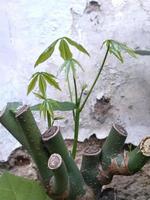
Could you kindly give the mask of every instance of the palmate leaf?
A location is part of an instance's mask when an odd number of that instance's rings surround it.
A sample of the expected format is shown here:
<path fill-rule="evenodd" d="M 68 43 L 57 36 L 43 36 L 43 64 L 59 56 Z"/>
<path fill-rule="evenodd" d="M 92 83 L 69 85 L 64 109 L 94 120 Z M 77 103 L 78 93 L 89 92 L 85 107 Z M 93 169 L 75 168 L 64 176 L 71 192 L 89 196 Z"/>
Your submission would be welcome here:
<path fill-rule="evenodd" d="M 48 99 L 46 102 L 46 104 L 47 114 L 48 112 L 50 116 L 53 116 L 54 115 L 52 106 L 50 102 L 49 101 Z"/>
<path fill-rule="evenodd" d="M 81 69 L 83 72 L 84 70 L 82 66 L 79 62 L 80 61 L 75 60 L 77 59 L 72 58 L 72 60 L 76 66 L 77 64 Z"/>
<path fill-rule="evenodd" d="M 111 53 L 119 59 L 122 64 L 123 62 L 123 58 L 120 52 L 121 51 L 117 51 L 113 49 L 110 49 L 109 52 Z"/>
<path fill-rule="evenodd" d="M 72 54 L 69 47 L 67 43 L 64 39 L 61 39 L 59 46 L 59 50 L 62 58 L 65 60 L 71 59 L 72 58 Z"/>
<path fill-rule="evenodd" d="M 46 93 L 47 83 L 53 87 L 59 90 L 61 90 L 57 81 L 55 80 L 56 78 L 54 75 L 46 72 L 36 72 L 36 73 L 32 75 L 31 80 L 28 87 L 27 94 L 28 94 L 32 91 L 34 90 L 36 84 L 38 83 L 39 89 L 42 95 L 45 96 L 46 96 Z"/>
<path fill-rule="evenodd" d="M 109 48 L 109 52 L 119 59 L 121 63 L 122 61 L 122 64 L 124 60 L 123 59 L 122 52 L 128 53 L 130 56 L 135 57 L 136 57 L 136 55 L 135 50 L 134 50 L 131 48 L 130 48 L 126 45 L 117 41 L 113 40 L 107 40 L 102 44 L 106 44 L 107 48 Z"/>
<path fill-rule="evenodd" d="M 50 99 L 48 99 L 50 104 L 52 105 L 53 110 L 64 111 L 70 111 L 75 109 L 75 104 L 71 102 L 66 101 L 62 102 L 56 100 Z"/>
<path fill-rule="evenodd" d="M 75 77 L 75 73 L 76 71 L 75 66 L 72 60 L 72 58 L 70 59 L 65 61 L 63 65 L 61 66 L 60 73 L 63 69 L 65 71 L 66 79 L 68 78 L 70 72 L 71 70 L 73 74 Z"/>
<path fill-rule="evenodd" d="M 68 60 L 67 61 L 66 59 L 60 68 L 59 72 L 61 73 L 64 69 L 66 76 L 67 79 L 71 70 L 72 72 L 75 77 L 76 70 L 76 66 L 80 67 L 83 72 L 84 70 L 82 66 L 76 59 L 72 58 Z"/>
<path fill-rule="evenodd" d="M 76 71 L 75 64 L 73 60 L 70 60 L 70 66 L 72 71 L 73 77 L 76 77 Z"/>
<path fill-rule="evenodd" d="M 64 62 L 60 67 L 59 72 L 58 70 L 58 74 L 62 72 L 66 67 L 66 65 L 68 61 L 67 60 L 65 61 Z"/>
<path fill-rule="evenodd" d="M 49 102 L 54 112 L 55 111 L 71 111 L 75 109 L 75 104 L 71 102 L 66 101 L 62 102 L 56 100 L 50 99 L 48 99 Z M 41 104 L 36 104 L 38 105 L 31 106 L 31 110 L 34 111 L 39 111 L 40 109 Z"/>
<path fill-rule="evenodd" d="M 73 75 L 74 74 L 74 70 L 71 69 L 73 69 L 71 63 L 70 59 L 69 61 L 68 59 L 66 65 L 65 69 L 66 79 L 68 79 L 70 71 L 72 70 Z"/>
<path fill-rule="evenodd" d="M 12 175 L 13 174 L 4 173 L 0 178 L 0 199 L 3 200 L 52 200 L 47 195 L 43 187 L 38 183 L 32 180 L 25 179 L 25 178 Z"/>
<path fill-rule="evenodd" d="M 45 102 L 44 100 L 42 104 L 41 102 L 39 109 L 40 113 L 40 116 L 42 113 L 45 120 L 47 116 L 47 111 Z"/>
<path fill-rule="evenodd" d="M 55 49 L 55 47 L 59 40 L 60 44 L 59 45 L 59 50 L 62 58 L 65 60 L 72 58 L 72 53 L 69 47 L 69 45 L 71 45 L 78 49 L 79 51 L 88 55 L 89 56 L 90 56 L 88 52 L 82 45 L 71 39 L 67 37 L 64 37 L 60 38 L 56 40 L 40 55 L 35 63 L 34 67 L 35 67 L 40 64 L 47 60 L 49 58 L 50 58 L 53 53 Z"/>
<path fill-rule="evenodd" d="M 47 87 L 46 82 L 42 74 L 40 75 L 39 76 L 39 89 L 41 93 L 45 98 L 46 95 L 46 89 Z"/>
<path fill-rule="evenodd" d="M 34 67 L 35 67 L 40 64 L 47 60 L 50 56 L 51 58 L 51 56 L 53 53 L 56 45 L 59 40 L 60 39 L 58 39 L 54 41 L 44 52 L 40 55 L 35 63 Z"/>
<path fill-rule="evenodd" d="M 54 116 L 53 109 L 51 105 L 46 98 L 39 106 L 40 113 L 44 113 L 43 114 L 45 120 L 47 118 L 47 114 L 48 115 L 53 118 Z"/>
<path fill-rule="evenodd" d="M 49 73 L 45 72 L 42 73 L 42 74 L 44 78 L 47 82 L 48 84 L 54 87 L 59 90 L 61 90 L 59 86 L 58 81 L 57 83 L 55 79 L 57 78 L 55 76 Z"/>
<path fill-rule="evenodd" d="M 77 48 L 77 49 L 83 53 L 88 54 L 86 55 L 90 56 L 86 49 L 80 44 L 73 40 L 67 37 L 64 37 L 64 39 L 66 39 L 69 44 Z"/>
<path fill-rule="evenodd" d="M 33 77 L 30 82 L 28 86 L 27 93 L 27 95 L 34 89 L 37 82 L 38 76 L 36 75 L 34 76 Z"/>
<path fill-rule="evenodd" d="M 45 100 L 45 97 L 41 94 L 34 92 L 33 93 L 36 97 L 40 99 Z"/>

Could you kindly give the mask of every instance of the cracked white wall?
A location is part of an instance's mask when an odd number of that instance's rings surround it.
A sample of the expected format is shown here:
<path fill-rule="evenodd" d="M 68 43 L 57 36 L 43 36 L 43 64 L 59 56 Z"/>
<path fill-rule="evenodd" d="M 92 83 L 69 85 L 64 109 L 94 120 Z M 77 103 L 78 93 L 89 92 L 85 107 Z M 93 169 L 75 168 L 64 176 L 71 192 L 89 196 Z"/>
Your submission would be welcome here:
<path fill-rule="evenodd" d="M 150 49 L 149 40 L 150 42 L 150 1 L 134 0 L 117 0 L 97 1 L 100 7 L 88 8 L 85 9 L 86 4 L 86 0 L 79 1 L 71 0 L 66 0 L 55 2 L 54 0 L 30 1 L 23 0 L 17 1 L 18 0 L 10 1 L 1 0 L 0 15 L 0 51 L 0 97 L 1 95 L 0 109 L 9 101 L 22 101 L 25 103 L 35 103 L 36 99 L 32 95 L 26 98 L 26 88 L 30 75 L 34 72 L 33 65 L 36 59 L 43 49 L 47 47 L 49 43 L 58 37 L 68 35 L 82 43 L 89 51 L 92 57 L 88 58 L 80 54 L 76 57 L 81 61 L 86 72 L 83 74 L 79 72 L 80 77 L 90 85 L 95 75 L 105 50 L 99 51 L 104 40 L 110 38 L 126 43 L 133 48 Z M 139 57 L 136 59 L 130 58 L 125 54 L 125 62 L 122 66 L 115 58 L 109 57 L 101 79 L 98 83 L 85 109 L 81 119 L 80 140 L 81 140 L 93 133 L 96 133 L 98 137 L 105 137 L 107 134 L 112 122 L 116 121 L 124 125 L 129 132 L 128 141 L 137 144 L 142 137 L 149 134 L 150 104 L 150 65 L 150 56 Z M 6 159 L 11 150 L 19 144 L 1 127 L 0 130 L 0 160 Z M 112 106 L 104 116 L 100 116 L 100 111 L 94 113 L 94 104 L 103 94 L 110 99 L 110 103 Z M 72 124 L 70 121 L 70 114 L 66 114 L 66 119 L 61 125 L 65 136 L 69 138 L 73 136 L 72 131 Z M 55 73 L 56 63 L 55 58 L 38 68 L 40 70 L 46 69 Z M 51 95 L 55 97 L 67 99 L 68 95 L 65 89 L 61 94 L 52 90 Z M 67 86 L 62 83 L 64 77 L 60 77 L 61 86 L 64 88 Z M 43 124 L 38 118 L 39 125 Z"/>

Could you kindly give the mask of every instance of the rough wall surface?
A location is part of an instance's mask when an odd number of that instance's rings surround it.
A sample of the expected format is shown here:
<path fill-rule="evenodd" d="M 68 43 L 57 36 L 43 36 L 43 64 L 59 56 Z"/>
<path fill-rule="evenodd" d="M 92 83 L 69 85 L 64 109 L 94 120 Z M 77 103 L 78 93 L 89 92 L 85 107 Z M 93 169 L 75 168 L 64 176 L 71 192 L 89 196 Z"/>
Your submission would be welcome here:
<path fill-rule="evenodd" d="M 86 82 L 89 86 L 95 76 L 104 53 L 101 49 L 102 42 L 106 39 L 111 38 L 126 43 L 133 48 L 150 49 L 149 40 L 150 42 L 150 2 L 139 0 L 120 0 L 94 1 L 92 5 L 86 0 L 79 1 L 71 0 L 56 1 L 52 0 L 34 1 L 18 0 L 10 1 L 1 0 L 0 15 L 0 50 L 0 97 L 1 95 L 0 109 L 9 101 L 22 101 L 29 104 L 38 102 L 32 95 L 26 98 L 26 89 L 30 75 L 34 72 L 33 65 L 36 59 L 43 49 L 47 47 L 50 42 L 57 38 L 65 35 L 70 36 L 80 42 L 89 50 L 92 57 L 88 58 L 80 54 L 76 55 L 85 69 L 84 75 L 79 71 L 79 82 Z M 137 59 L 130 58 L 125 54 L 125 62 L 123 65 L 110 55 L 101 78 L 98 83 L 85 109 L 81 119 L 80 140 L 82 140 L 95 132 L 99 138 L 107 135 L 112 122 L 118 122 L 125 126 L 129 133 L 127 142 L 138 144 L 140 139 L 144 136 L 149 134 L 150 127 L 149 123 L 150 115 L 150 65 L 149 67 L 150 60 L 149 56 L 138 57 Z M 1 126 L 0 131 L 0 150 L 0 160 L 6 159 L 11 150 L 19 145 Z M 65 137 L 73 138 L 72 124 L 70 120 L 70 114 L 68 113 L 65 120 L 61 124 Z M 38 70 L 47 70 L 56 73 L 58 69 L 56 65 L 60 65 L 61 60 L 56 61 L 56 56 L 45 64 L 41 65 Z M 50 92 L 52 96 L 58 99 L 68 100 L 68 92 L 64 89 L 61 94 L 52 90 Z M 64 77 L 59 77 L 62 87 L 66 89 L 66 84 L 62 83 Z M 40 128 L 45 129 L 41 121 L 37 118 Z"/>

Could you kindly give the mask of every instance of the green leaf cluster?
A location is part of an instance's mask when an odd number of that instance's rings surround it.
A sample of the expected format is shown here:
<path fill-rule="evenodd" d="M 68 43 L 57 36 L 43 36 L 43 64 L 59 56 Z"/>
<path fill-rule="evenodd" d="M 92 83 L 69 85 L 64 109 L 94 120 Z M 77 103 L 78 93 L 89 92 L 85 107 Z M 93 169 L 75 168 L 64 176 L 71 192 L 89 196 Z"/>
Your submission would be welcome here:
<path fill-rule="evenodd" d="M 69 102 L 61 102 L 54 100 L 48 98 L 47 95 L 46 88 L 47 90 L 47 85 L 49 85 L 59 90 L 60 90 L 60 87 L 57 81 L 56 82 L 56 77 L 52 74 L 45 72 L 36 72 L 36 73 L 32 75 L 30 82 L 28 86 L 27 94 L 34 90 L 36 85 L 38 85 L 39 92 L 34 92 L 34 95 L 42 101 L 41 103 L 35 106 L 33 106 L 33 110 L 39 110 L 43 115 L 46 120 L 47 117 L 48 125 L 52 125 L 54 120 L 62 119 L 62 117 L 58 117 L 54 116 L 54 112 L 52 112 L 56 110 L 67 111 L 73 110 L 75 109 L 75 105 L 73 103 Z M 58 50 L 59 48 L 60 56 L 63 58 L 64 62 L 60 69 L 60 73 L 64 69 L 65 71 L 67 79 L 71 70 L 72 73 L 74 78 L 75 78 L 76 68 L 76 66 L 78 66 L 83 70 L 82 66 L 81 65 L 77 60 L 73 58 L 73 55 L 71 51 L 70 46 L 74 47 L 79 51 L 88 55 L 89 57 L 89 54 L 85 48 L 80 44 L 73 40 L 67 37 L 63 37 L 58 39 L 51 43 L 49 47 L 46 48 L 44 52 L 40 55 L 35 63 L 34 67 L 35 67 L 42 63 L 52 56 L 53 53 L 57 44 L 59 45 Z"/>
<path fill-rule="evenodd" d="M 38 84 L 39 89 L 40 93 L 44 96 L 45 99 L 46 95 L 47 84 L 50 85 L 55 88 L 59 90 L 61 90 L 57 81 L 56 82 L 56 77 L 52 74 L 45 72 L 37 72 L 33 74 L 31 78 L 31 80 L 28 86 L 27 94 L 28 94 L 32 91 L 34 90 L 36 84 Z"/>
<path fill-rule="evenodd" d="M 47 99 L 47 101 L 51 106 L 54 112 L 55 111 L 71 111 L 75 109 L 75 104 L 72 102 L 70 102 L 66 101 L 62 102 L 52 99 Z M 36 104 L 38 105 L 31 106 L 31 110 L 34 111 L 39 111 L 41 106 L 41 104 Z"/>
<path fill-rule="evenodd" d="M 42 100 L 42 103 L 40 103 L 30 107 L 32 111 L 40 111 L 40 114 L 43 114 L 45 121 L 47 118 L 48 126 L 52 126 L 54 122 L 54 121 L 58 120 L 62 120 L 64 118 L 61 116 L 56 116 L 54 115 L 54 111 L 71 111 L 75 109 L 75 104 L 71 102 L 65 101 L 66 102 L 61 102 L 53 99 L 47 98 L 43 98 L 45 97 L 37 93 L 34 93 L 38 98 Z"/>
<path fill-rule="evenodd" d="M 107 48 L 109 49 L 109 53 L 113 54 L 117 59 L 120 59 L 118 60 L 122 63 L 124 62 L 122 54 L 122 51 L 129 54 L 130 56 L 135 58 L 136 56 L 135 50 L 131 48 L 130 48 L 126 45 L 117 41 L 113 40 L 107 40 L 102 44 L 106 44 Z"/>
<path fill-rule="evenodd" d="M 56 45 L 59 41 L 59 49 L 61 57 L 65 60 L 69 60 L 73 58 L 73 55 L 70 49 L 69 45 L 73 46 L 74 47 L 79 51 L 88 55 L 89 57 L 89 54 L 85 48 L 80 44 L 73 40 L 67 37 L 64 37 L 60 38 L 54 41 L 50 46 L 46 48 L 42 54 L 40 55 L 35 63 L 35 67 L 40 64 L 47 60 L 49 58 L 50 58 L 54 51 Z"/>
<path fill-rule="evenodd" d="M 47 118 L 48 126 L 53 125 L 53 122 L 62 118 L 54 115 L 54 111 L 72 111 L 73 115 L 74 125 L 74 135 L 75 135 L 72 154 L 75 158 L 78 137 L 79 127 L 79 122 L 80 114 L 83 109 L 97 82 L 105 65 L 106 60 L 109 53 L 114 55 L 122 64 L 124 60 L 123 53 L 126 53 L 133 57 L 136 57 L 136 51 L 124 44 L 114 40 L 108 40 L 104 41 L 103 45 L 106 44 L 106 52 L 96 76 L 85 98 L 84 95 L 84 91 L 87 86 L 86 84 L 82 87 L 79 92 L 77 77 L 76 75 L 77 67 L 84 71 L 80 63 L 75 59 L 71 50 L 71 46 L 75 48 L 80 52 L 90 56 L 88 52 L 82 45 L 75 41 L 67 37 L 61 37 L 50 44 L 43 52 L 38 58 L 35 63 L 35 67 L 44 62 L 51 57 L 57 45 L 58 45 L 58 49 L 61 57 L 64 61 L 59 70 L 59 72 L 65 71 L 66 79 L 68 85 L 68 89 L 71 102 L 61 102 L 56 100 L 50 99 L 47 95 L 47 84 L 53 87 L 56 89 L 61 90 L 55 76 L 52 74 L 45 72 L 38 72 L 32 75 L 28 88 L 28 94 L 35 89 L 35 86 L 38 85 L 39 91 L 38 93 L 34 92 L 35 96 L 39 98 L 42 102 L 30 108 L 34 111 L 40 111 L 43 115 L 46 120 Z"/>
<path fill-rule="evenodd" d="M 69 74 L 71 71 L 74 77 L 76 76 L 76 66 L 81 68 L 82 71 L 84 71 L 83 67 L 82 66 L 76 59 L 72 58 L 71 59 L 65 60 L 61 67 L 60 66 L 60 70 L 58 71 L 62 72 L 64 69 L 66 76 L 67 80 L 69 76 Z"/>
<path fill-rule="evenodd" d="M 41 63 L 42 63 L 48 59 L 53 53 L 55 48 L 55 46 L 59 40 L 58 38 L 57 40 L 56 40 L 46 49 L 45 50 L 39 57 L 35 63 L 34 67 L 35 67 Z"/>

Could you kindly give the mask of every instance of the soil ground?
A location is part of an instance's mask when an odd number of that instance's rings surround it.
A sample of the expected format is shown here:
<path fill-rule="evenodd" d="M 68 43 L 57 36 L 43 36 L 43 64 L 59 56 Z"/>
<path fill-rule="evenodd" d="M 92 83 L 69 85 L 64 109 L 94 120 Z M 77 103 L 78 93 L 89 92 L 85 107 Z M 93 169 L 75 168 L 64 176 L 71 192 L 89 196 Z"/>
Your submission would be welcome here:
<path fill-rule="evenodd" d="M 149 163 L 145 165 L 141 171 L 132 176 L 114 176 L 113 181 L 108 185 L 104 186 L 105 191 L 102 200 L 150 200 L 150 161 Z M 24 150 L 20 147 L 12 152 L 7 162 L 0 162 L 0 174 L 1 174 L 5 171 L 9 171 L 14 174 L 17 175 L 26 177 L 32 179 L 38 179 L 36 167 L 35 166 L 28 155 L 25 150 Z M 98 140 L 94 135 L 87 139 L 83 142 L 78 143 L 78 154 L 76 159 L 76 163 L 77 163 L 79 167 L 81 163 L 81 156 L 83 151 L 88 145 L 99 146 L 101 147 L 104 141 L 105 140 Z M 72 140 L 66 140 L 66 144 L 70 150 L 72 145 Z M 106 189 L 108 188 L 114 188 L 113 190 L 111 189 Z"/>

